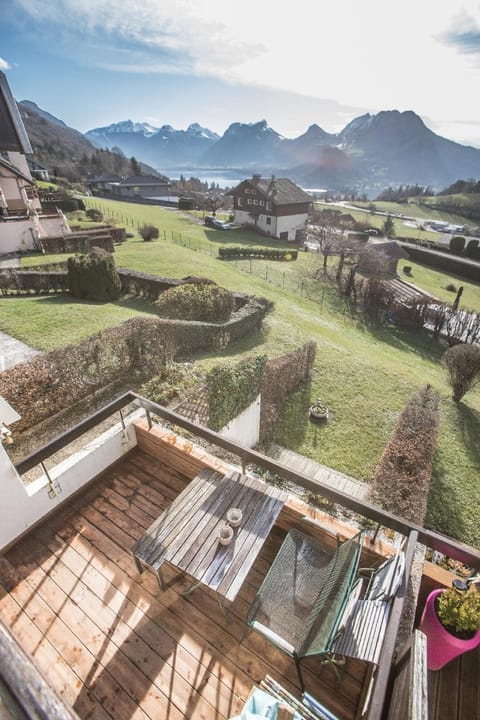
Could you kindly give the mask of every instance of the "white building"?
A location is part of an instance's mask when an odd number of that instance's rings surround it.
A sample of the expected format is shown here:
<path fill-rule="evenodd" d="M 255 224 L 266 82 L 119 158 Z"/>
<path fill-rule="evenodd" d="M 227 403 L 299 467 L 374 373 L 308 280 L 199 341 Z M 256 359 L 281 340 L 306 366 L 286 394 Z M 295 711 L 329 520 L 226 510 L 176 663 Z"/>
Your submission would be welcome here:
<path fill-rule="evenodd" d="M 26 155 L 33 152 L 22 120 L 5 75 L 0 71 L 0 255 L 14 252 L 39 250 L 38 240 L 50 236 L 60 236 L 71 232 L 67 220 L 59 209 L 43 211 L 27 161 Z"/>
<path fill-rule="evenodd" d="M 260 175 L 253 175 L 251 179 L 243 181 L 228 193 L 234 200 L 234 221 L 241 225 L 250 226 L 269 236 L 283 240 L 294 241 L 299 239 L 303 233 L 313 198 L 289 179 L 272 177 L 264 180 Z"/>

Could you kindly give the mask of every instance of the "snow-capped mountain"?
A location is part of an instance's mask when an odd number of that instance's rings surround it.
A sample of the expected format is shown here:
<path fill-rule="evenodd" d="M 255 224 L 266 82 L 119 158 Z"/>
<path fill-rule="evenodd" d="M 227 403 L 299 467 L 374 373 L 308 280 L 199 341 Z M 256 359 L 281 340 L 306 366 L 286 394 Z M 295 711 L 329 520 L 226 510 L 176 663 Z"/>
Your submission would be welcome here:
<path fill-rule="evenodd" d="M 186 130 L 177 130 L 167 124 L 157 128 L 147 123 L 138 123 L 127 120 L 104 127 L 94 129 L 87 132 L 85 136 L 97 147 L 108 148 L 118 147 L 128 156 L 134 156 L 139 160 L 148 161 L 157 167 L 167 167 L 184 163 L 194 164 L 219 137 L 216 133 L 195 123 L 191 124 Z"/>

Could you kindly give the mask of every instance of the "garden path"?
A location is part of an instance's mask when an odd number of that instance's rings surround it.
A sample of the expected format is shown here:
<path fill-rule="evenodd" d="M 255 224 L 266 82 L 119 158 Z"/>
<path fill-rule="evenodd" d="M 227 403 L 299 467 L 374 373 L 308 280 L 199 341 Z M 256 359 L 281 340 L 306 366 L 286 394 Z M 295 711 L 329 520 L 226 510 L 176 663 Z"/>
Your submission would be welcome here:
<path fill-rule="evenodd" d="M 34 355 L 38 354 L 39 351 L 12 337 L 0 331 L 0 372 L 28 359 Z M 0 259 L 0 269 L 6 268 L 19 267 L 20 262 L 18 255 L 6 255 Z"/>
<path fill-rule="evenodd" d="M 346 494 L 362 499 L 366 499 L 369 491 L 369 485 L 366 483 L 353 478 L 281 446 L 272 443 L 269 448 L 268 455 L 291 469 L 304 474 Z"/>
<path fill-rule="evenodd" d="M 0 331 L 0 372 L 17 364 L 27 360 L 39 353 L 39 351 L 12 337 Z"/>

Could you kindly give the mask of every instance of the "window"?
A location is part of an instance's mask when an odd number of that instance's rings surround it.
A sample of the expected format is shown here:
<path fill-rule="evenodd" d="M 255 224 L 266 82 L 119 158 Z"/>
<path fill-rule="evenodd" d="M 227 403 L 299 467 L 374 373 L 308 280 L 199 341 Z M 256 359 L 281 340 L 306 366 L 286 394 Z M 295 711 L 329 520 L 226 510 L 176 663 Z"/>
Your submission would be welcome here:
<path fill-rule="evenodd" d="M 256 199 L 253 201 L 254 205 L 258 205 L 259 204 L 257 199 Z"/>
<path fill-rule="evenodd" d="M 266 203 L 262 200 L 259 200 L 258 203 L 260 206 L 264 206 L 265 204 Z"/>
<path fill-rule="evenodd" d="M 250 199 L 248 199 L 247 202 L 248 205 L 251 205 L 253 201 Z"/>
<path fill-rule="evenodd" d="M 271 225 L 271 218 L 272 217 L 268 216 L 266 218 L 266 223 L 267 225 Z"/>
<path fill-rule="evenodd" d="M 270 211 L 272 208 L 271 202 L 267 201 L 266 204 L 266 210 Z"/>
<path fill-rule="evenodd" d="M 239 197 L 237 199 L 237 206 L 239 207 L 243 207 L 243 198 Z"/>
<path fill-rule="evenodd" d="M 250 188 L 245 188 L 245 194 L 250 194 L 251 190 L 250 192 Z"/>

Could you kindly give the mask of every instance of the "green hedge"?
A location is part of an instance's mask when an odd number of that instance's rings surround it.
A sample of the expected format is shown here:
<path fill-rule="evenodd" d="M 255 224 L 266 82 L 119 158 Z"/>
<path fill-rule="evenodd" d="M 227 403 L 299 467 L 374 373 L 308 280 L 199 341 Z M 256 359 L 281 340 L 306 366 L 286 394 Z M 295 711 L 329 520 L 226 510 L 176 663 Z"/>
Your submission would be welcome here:
<path fill-rule="evenodd" d="M 253 258 L 258 258 L 283 261 L 297 260 L 298 252 L 299 251 L 286 249 L 264 248 L 232 247 L 227 246 L 219 248 L 219 255 L 220 259 Z"/>
<path fill-rule="evenodd" d="M 170 289 L 164 292 L 155 303 L 156 308 L 159 315 L 166 318 L 214 322 L 223 322 L 229 319 L 235 308 L 235 299 L 229 291 L 215 284 L 190 284 L 186 283 Z"/>
<path fill-rule="evenodd" d="M 218 431 L 227 425 L 232 419 L 236 417 L 252 403 L 260 392 L 260 388 L 267 359 L 265 355 L 248 359 L 236 366 L 219 365 L 213 368 L 207 375 L 207 382 L 209 413 L 209 425 L 211 429 Z"/>

